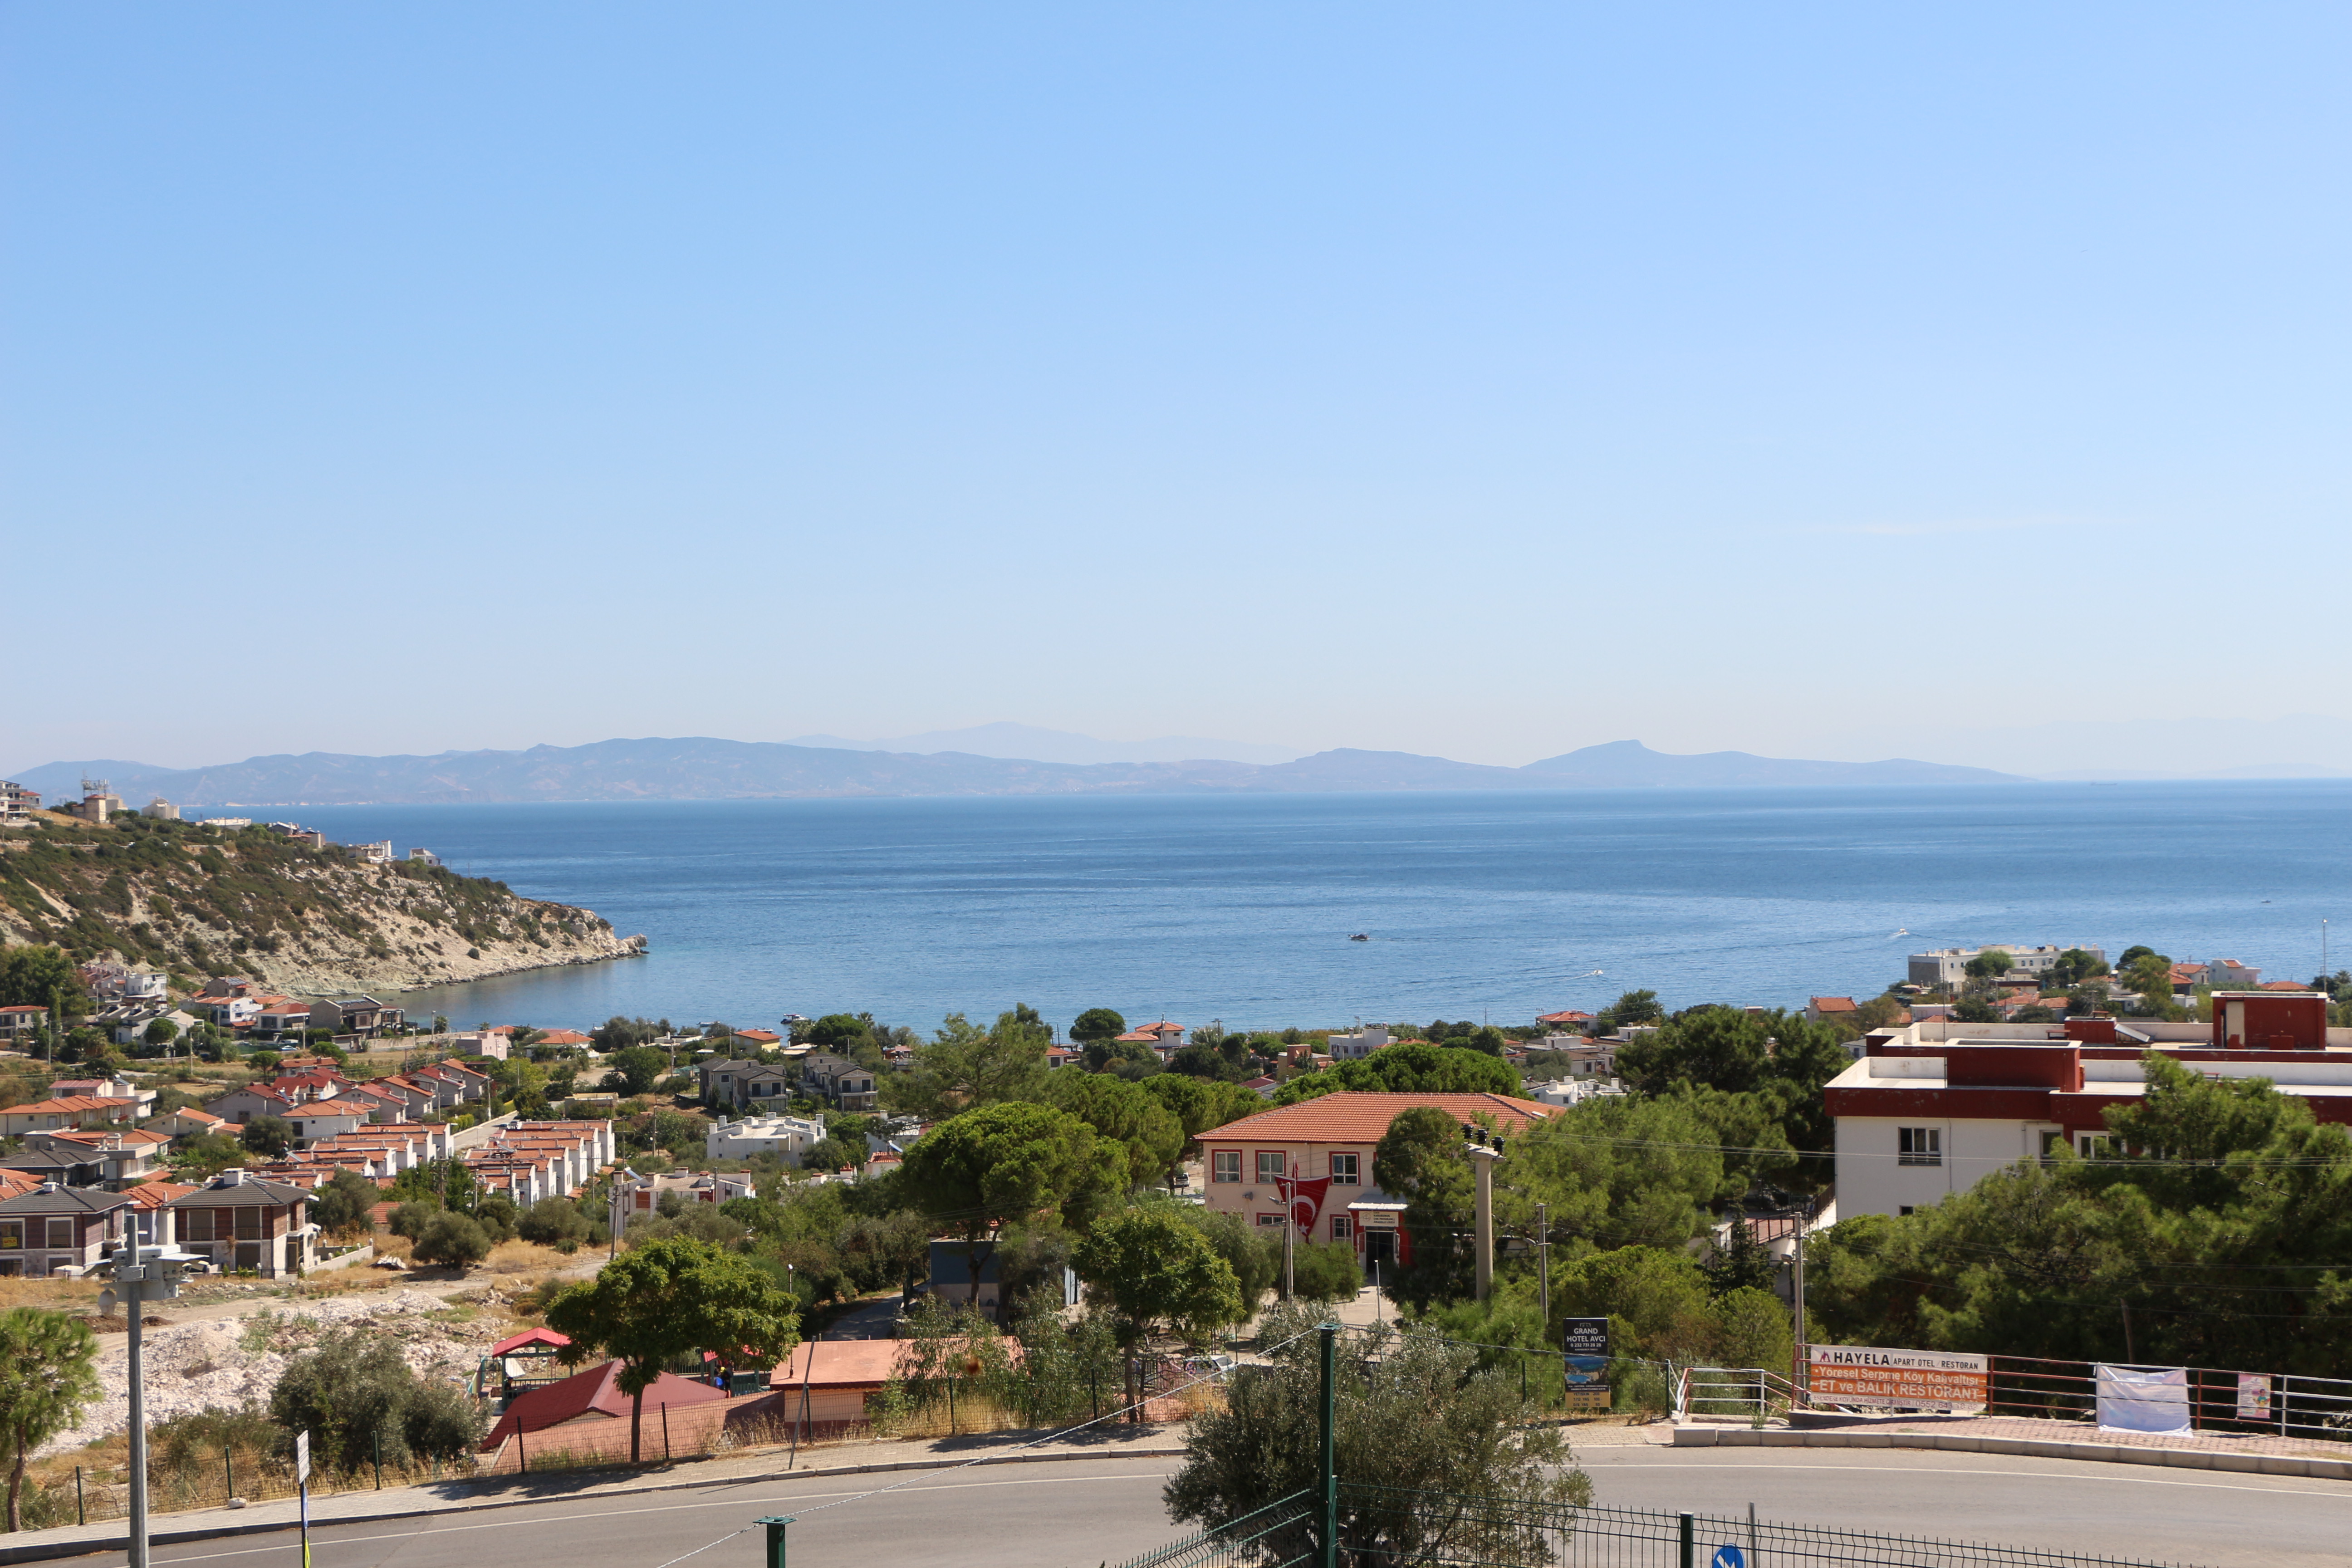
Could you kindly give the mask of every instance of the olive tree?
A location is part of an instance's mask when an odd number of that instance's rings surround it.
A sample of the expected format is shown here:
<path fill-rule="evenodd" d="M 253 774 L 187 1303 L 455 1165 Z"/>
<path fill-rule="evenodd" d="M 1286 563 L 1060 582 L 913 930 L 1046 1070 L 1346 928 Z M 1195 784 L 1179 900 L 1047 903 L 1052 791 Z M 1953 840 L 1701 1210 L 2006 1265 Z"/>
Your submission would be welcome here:
<path fill-rule="evenodd" d="M 1378 1328 L 1350 1333 L 1335 1370 L 1334 1460 L 1340 1483 L 1340 1560 L 1362 1563 L 1548 1561 L 1531 1510 L 1464 1507 L 1465 1500 L 1583 1506 L 1592 1492 L 1557 1427 L 1527 1424 L 1535 1412 L 1512 1373 L 1476 1370 L 1476 1349 Z M 1237 1369 L 1223 1408 L 1202 1411 L 1188 1426 L 1183 1465 L 1162 1491 L 1173 1518 L 1217 1529 L 1313 1486 L 1317 1479 L 1321 1389 L 1316 1309 L 1286 1303 L 1270 1310 L 1260 1326 L 1272 1364 Z M 1271 1562 L 1319 1561 L 1321 1516 L 1318 1510 L 1273 1531 L 1256 1543 Z M 1412 1491 L 1452 1493 L 1453 1507 L 1417 1508 Z"/>
<path fill-rule="evenodd" d="M 29 1456 L 51 1437 L 76 1424 L 82 1407 L 99 1397 L 100 1390 L 95 1365 L 97 1348 L 95 1334 L 82 1320 L 63 1313 L 26 1307 L 0 1313 L 0 1429 L 15 1447 L 6 1496 L 6 1524 L 11 1533 L 23 1529 L 19 1500 Z"/>

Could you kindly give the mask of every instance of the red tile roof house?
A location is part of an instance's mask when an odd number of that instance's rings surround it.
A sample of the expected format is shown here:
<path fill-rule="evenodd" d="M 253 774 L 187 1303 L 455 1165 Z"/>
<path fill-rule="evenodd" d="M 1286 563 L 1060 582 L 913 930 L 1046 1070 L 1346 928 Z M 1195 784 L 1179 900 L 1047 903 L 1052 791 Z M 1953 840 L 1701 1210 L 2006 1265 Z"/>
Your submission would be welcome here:
<path fill-rule="evenodd" d="M 132 1199 L 90 1187 L 68 1188 L 45 1182 L 34 1189 L 0 1201 L 0 1277 L 46 1277 L 59 1273 L 82 1274 L 110 1254 L 124 1237 L 124 1216 L 132 1210 Z"/>
<path fill-rule="evenodd" d="M 233 1168 L 170 1204 L 181 1246 L 186 1250 L 208 1256 L 221 1269 L 256 1272 L 267 1278 L 295 1274 L 310 1268 L 316 1226 L 307 1221 L 308 1189 L 257 1178 L 241 1168 Z"/>
<path fill-rule="evenodd" d="M 14 1044 L 21 1037 L 45 1024 L 47 1017 L 47 1008 L 33 1005 L 12 1005 L 0 1007 L 0 1038 Z"/>
<path fill-rule="evenodd" d="M 479 1473 L 527 1473 L 535 1457 L 552 1466 L 560 1456 L 571 1461 L 624 1458 L 630 1454 L 633 1405 L 642 1405 L 637 1423 L 644 1456 L 700 1452 L 727 1415 L 728 1394 L 710 1384 L 664 1373 L 635 1400 L 616 1387 L 623 1363 L 613 1360 L 519 1396 L 502 1414 L 483 1443 Z"/>
<path fill-rule="evenodd" d="M 267 1116 L 289 1118 L 300 1102 L 298 1095 L 278 1089 L 273 1085 L 247 1085 L 219 1097 L 205 1105 L 207 1110 L 240 1126 L 248 1125 L 257 1118 Z"/>
<path fill-rule="evenodd" d="M 1372 1185 L 1373 1151 L 1395 1117 L 1408 1109 L 1430 1105 L 1465 1125 L 1485 1115 L 1508 1136 L 1559 1113 L 1561 1108 L 1491 1093 L 1395 1093 L 1339 1091 L 1251 1116 L 1201 1133 L 1208 1180 L 1203 1202 L 1210 1210 L 1234 1213 L 1267 1229 L 1282 1226 L 1286 1205 L 1282 1183 L 1297 1180 L 1297 1217 L 1303 1239 L 1349 1241 L 1365 1265 L 1410 1261 L 1410 1243 L 1401 1229 L 1404 1203 Z"/>
<path fill-rule="evenodd" d="M 1859 1010 L 1856 1004 L 1851 996 L 1811 996 L 1804 1012 L 1808 1020 L 1816 1023 L 1833 1018 L 1850 1019 Z"/>
<path fill-rule="evenodd" d="M 71 1096 L 0 1108 L 0 1136 L 22 1136 L 31 1132 L 81 1129 L 130 1123 L 135 1117 L 136 1100 L 111 1097 Z"/>

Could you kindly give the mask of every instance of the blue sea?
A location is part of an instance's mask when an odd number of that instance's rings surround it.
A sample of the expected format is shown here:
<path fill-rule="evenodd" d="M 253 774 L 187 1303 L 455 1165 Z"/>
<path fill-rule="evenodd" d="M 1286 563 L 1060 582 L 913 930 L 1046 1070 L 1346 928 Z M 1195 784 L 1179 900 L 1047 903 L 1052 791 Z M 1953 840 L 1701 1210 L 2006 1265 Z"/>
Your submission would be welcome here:
<path fill-rule="evenodd" d="M 336 838 L 425 845 L 458 871 L 501 879 L 524 895 L 583 905 L 651 942 L 648 957 L 407 994 L 411 1012 L 444 1011 L 455 1021 L 587 1027 L 614 1014 L 772 1026 L 784 1014 L 858 1011 L 927 1031 L 952 1010 L 982 1017 L 1025 1001 L 1062 1026 L 1086 1007 L 1234 1028 L 1466 1018 L 1508 1023 L 1653 988 L 1666 1001 L 1800 1005 L 1810 994 L 1873 994 L 1902 976 L 1908 952 L 1990 942 L 2152 945 L 2176 958 L 2230 957 L 2301 981 L 2320 970 L 2323 920 L 2352 910 L 2352 781 L 1942 788 L 851 800 L 307 808 L 291 814 Z"/>

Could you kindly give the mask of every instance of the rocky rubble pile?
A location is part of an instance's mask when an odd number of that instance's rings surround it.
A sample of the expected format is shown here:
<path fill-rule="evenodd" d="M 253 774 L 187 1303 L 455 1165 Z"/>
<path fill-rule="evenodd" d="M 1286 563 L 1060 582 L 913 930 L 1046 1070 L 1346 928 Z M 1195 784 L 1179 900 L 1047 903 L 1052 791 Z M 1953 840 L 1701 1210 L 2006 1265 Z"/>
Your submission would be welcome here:
<path fill-rule="evenodd" d="M 488 1311 L 466 1321 L 451 1321 L 445 1302 L 422 1291 L 404 1290 L 389 1300 L 331 1300 L 233 1318 L 146 1330 L 142 1347 L 147 1421 L 152 1425 L 208 1408 L 265 1404 L 287 1364 L 331 1333 L 358 1324 L 397 1343 L 410 1367 L 421 1376 L 469 1380 L 480 1355 L 516 1327 L 510 1320 Z M 127 1343 L 123 1335 L 104 1335 L 98 1362 L 103 1396 L 86 1410 L 81 1425 L 45 1446 L 44 1453 L 76 1447 L 122 1430 L 128 1424 Z"/>

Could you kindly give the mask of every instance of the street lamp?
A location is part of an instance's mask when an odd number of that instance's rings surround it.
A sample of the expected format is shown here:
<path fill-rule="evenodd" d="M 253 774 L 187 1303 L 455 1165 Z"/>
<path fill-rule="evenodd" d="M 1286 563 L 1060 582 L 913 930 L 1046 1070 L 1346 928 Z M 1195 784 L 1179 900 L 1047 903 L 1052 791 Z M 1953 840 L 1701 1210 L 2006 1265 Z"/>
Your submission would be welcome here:
<path fill-rule="evenodd" d="M 137 1246 L 134 1235 L 128 1262 L 117 1260 L 113 1271 L 115 1289 L 100 1293 L 101 1312 L 110 1312 L 119 1297 L 126 1310 L 129 1394 L 130 1545 L 129 1568 L 149 1568 L 147 1440 L 145 1432 L 142 1369 L 142 1317 L 146 1301 L 176 1299 L 184 1266 L 198 1256 L 173 1248 Z"/>

